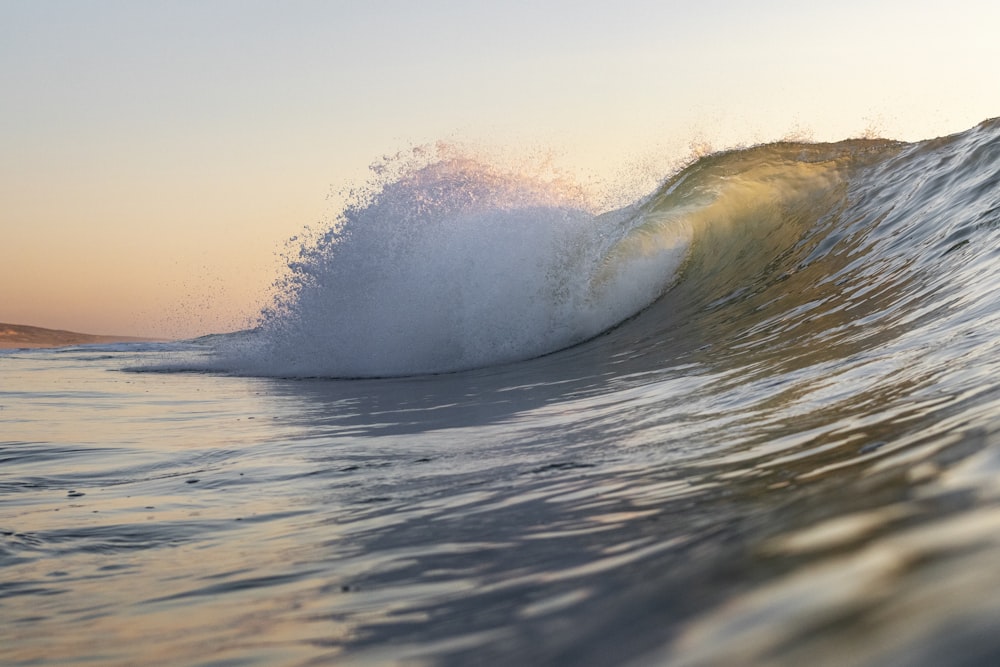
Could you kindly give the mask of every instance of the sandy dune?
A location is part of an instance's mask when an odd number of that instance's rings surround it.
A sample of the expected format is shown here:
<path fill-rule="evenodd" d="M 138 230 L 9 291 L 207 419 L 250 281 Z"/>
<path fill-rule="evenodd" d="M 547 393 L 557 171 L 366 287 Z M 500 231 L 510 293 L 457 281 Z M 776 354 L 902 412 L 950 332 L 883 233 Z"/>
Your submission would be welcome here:
<path fill-rule="evenodd" d="M 149 341 L 153 339 L 124 336 L 104 335 L 96 335 L 60 330 L 55 330 L 23 325 L 0 323 L 0 349 L 57 347 L 84 344 L 126 342 Z"/>

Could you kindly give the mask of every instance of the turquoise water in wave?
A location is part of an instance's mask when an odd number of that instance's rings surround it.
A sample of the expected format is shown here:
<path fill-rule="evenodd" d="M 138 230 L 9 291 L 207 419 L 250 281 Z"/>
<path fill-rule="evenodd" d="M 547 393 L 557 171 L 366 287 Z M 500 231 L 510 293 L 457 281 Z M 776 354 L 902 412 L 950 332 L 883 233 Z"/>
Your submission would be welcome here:
<path fill-rule="evenodd" d="M 1000 662 L 1000 185 L 1000 123 L 990 121 L 959 135 L 918 143 L 855 141 L 829 145 L 777 144 L 709 156 L 673 176 L 649 197 L 619 211 L 594 212 L 557 187 L 457 161 L 409 166 L 361 199 L 292 263 L 281 294 L 255 330 L 182 343 L 97 346 L 0 353 L 0 662 L 6 665 L 270 665 L 381 664 L 722 665 L 980 665 Z"/>

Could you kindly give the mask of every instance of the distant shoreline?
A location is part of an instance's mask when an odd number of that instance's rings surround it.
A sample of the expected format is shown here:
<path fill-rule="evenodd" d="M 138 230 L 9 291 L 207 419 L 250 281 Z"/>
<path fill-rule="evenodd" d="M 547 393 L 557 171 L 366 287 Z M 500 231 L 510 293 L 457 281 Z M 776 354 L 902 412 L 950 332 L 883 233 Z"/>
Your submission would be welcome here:
<path fill-rule="evenodd" d="M 104 344 L 128 342 L 152 342 L 163 341 L 168 339 L 109 335 L 98 335 L 24 325 L 0 323 L 0 349 L 29 349 L 48 348 L 87 344 Z"/>

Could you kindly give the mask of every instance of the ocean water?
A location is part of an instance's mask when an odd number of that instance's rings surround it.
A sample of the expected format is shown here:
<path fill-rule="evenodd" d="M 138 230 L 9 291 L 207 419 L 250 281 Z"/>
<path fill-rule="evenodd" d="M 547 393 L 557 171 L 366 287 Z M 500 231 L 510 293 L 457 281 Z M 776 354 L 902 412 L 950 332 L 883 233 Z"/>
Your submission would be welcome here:
<path fill-rule="evenodd" d="M 387 166 L 328 229 L 312 236 L 292 259 L 275 301 L 252 330 L 169 344 L 125 344 L 0 353 L 0 663 L 7 665 L 800 665 L 989 665 L 1000 660 L 1000 121 L 988 121 L 962 134 L 917 143 L 859 140 L 833 144 L 775 144 L 707 156 L 670 177 L 650 196 L 618 211 L 596 212 L 558 177 L 516 174 L 453 155 Z"/>

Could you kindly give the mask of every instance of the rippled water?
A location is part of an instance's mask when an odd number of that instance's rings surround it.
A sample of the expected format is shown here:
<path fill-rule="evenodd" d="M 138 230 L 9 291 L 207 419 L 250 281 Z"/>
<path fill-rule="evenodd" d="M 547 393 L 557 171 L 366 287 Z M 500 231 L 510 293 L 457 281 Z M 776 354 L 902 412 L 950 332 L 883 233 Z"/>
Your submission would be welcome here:
<path fill-rule="evenodd" d="M 864 420 L 842 409 L 820 418 L 774 419 L 750 387 L 744 392 L 732 374 L 684 368 L 654 376 L 547 381 L 541 364 L 441 377 L 344 382 L 118 372 L 135 353 L 30 352 L 4 357 L 2 510 L 2 643 L 7 664 L 341 664 L 346 660 L 386 665 L 417 657 L 444 664 L 490 663 L 612 664 L 639 658 L 649 663 L 722 664 L 771 657 L 791 665 L 805 656 L 825 664 L 863 663 L 936 664 L 935 655 L 976 659 L 997 655 L 1000 455 L 996 430 L 1000 395 L 936 397 L 905 401 Z M 704 399 L 731 382 L 726 407 Z"/>
<path fill-rule="evenodd" d="M 317 326 L 311 314 L 288 308 L 289 325 L 188 343 L 115 345 L 0 353 L 0 660 L 5 664 L 146 665 L 493 664 L 634 665 L 982 665 L 1000 662 L 1000 291 L 1000 127 L 994 121 L 957 136 L 918 144 L 859 142 L 829 146 L 780 145 L 706 158 L 635 209 L 634 224 L 603 250 L 621 261 L 649 259 L 640 241 L 694 199 L 699 205 L 667 225 L 689 225 L 691 249 L 677 280 L 650 307 L 603 335 L 548 356 L 458 373 L 350 380 L 251 376 L 291 358 L 293 371 L 311 357 L 281 347 Z M 345 256 L 316 251 L 309 261 L 340 261 Z"/>

